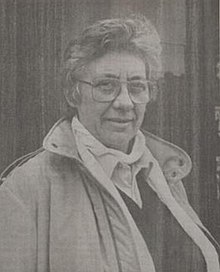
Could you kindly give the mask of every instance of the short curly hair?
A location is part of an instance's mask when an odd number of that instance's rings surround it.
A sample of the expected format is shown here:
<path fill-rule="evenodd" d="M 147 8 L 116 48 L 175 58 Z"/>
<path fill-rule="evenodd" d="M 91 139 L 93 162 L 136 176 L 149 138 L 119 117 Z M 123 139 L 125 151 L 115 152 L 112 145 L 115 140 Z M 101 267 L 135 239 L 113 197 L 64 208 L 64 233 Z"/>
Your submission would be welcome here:
<path fill-rule="evenodd" d="M 161 52 L 160 38 L 154 26 L 143 16 L 137 16 L 129 18 L 124 18 L 108 19 L 99 21 L 85 29 L 78 38 L 70 42 L 64 53 L 64 64 L 62 78 L 62 85 L 65 92 L 72 92 L 75 105 L 79 99 L 76 88 L 72 88 L 77 81 L 77 73 L 91 61 L 102 56 L 108 52 L 115 51 L 126 51 L 139 56 L 144 60 L 150 71 L 149 76 L 148 74 L 149 79 L 157 79 L 161 71 L 161 60 L 160 56 Z"/>

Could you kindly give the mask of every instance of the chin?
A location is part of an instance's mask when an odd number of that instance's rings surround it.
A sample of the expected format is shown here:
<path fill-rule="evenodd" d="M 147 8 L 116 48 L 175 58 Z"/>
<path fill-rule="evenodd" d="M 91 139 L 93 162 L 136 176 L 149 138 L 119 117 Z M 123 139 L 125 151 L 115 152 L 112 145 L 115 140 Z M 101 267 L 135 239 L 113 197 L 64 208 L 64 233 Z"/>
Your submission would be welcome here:
<path fill-rule="evenodd" d="M 130 141 L 133 137 L 125 133 L 108 132 L 111 133 L 111 137 L 107 137 L 104 139 L 106 139 L 103 143 L 106 147 L 114 149 L 124 151 L 122 152 L 126 152 L 127 149 Z"/>

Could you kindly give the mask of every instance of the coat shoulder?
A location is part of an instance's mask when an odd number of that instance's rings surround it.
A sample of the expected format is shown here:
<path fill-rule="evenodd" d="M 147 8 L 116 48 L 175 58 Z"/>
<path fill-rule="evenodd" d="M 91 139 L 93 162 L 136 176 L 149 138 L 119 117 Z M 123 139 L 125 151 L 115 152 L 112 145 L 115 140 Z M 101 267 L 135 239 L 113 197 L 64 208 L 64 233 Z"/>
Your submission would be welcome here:
<path fill-rule="evenodd" d="M 77 174 L 76 163 L 71 159 L 48 151 L 43 149 L 41 149 L 20 158 L 10 165 L 1 175 L 1 184 L 0 188 L 6 187 L 15 195 L 19 198 L 25 200 L 30 198 L 30 201 L 32 201 L 39 196 L 41 196 L 49 194 L 51 183 L 55 183 L 61 181 L 65 179 L 66 175 L 71 172 L 72 175 L 79 176 Z"/>
<path fill-rule="evenodd" d="M 160 165 L 165 176 L 169 183 L 173 183 L 177 182 L 187 176 L 190 172 L 192 167 L 192 163 L 190 158 L 189 156 L 184 150 L 177 146 L 165 140 L 146 131 L 141 130 L 145 136 L 146 144 L 155 158 L 156 158 Z"/>

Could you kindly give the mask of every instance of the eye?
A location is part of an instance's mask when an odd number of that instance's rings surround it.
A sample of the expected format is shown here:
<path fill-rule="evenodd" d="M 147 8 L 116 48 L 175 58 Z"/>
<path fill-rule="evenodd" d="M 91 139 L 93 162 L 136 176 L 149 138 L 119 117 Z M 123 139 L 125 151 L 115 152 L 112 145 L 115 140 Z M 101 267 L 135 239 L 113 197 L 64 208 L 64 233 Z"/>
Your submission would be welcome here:
<path fill-rule="evenodd" d="M 133 91 L 131 92 L 136 93 L 145 92 L 147 89 L 147 83 L 140 81 L 131 81 L 130 83 L 129 81 L 130 91 Z"/>
<path fill-rule="evenodd" d="M 98 89 L 103 92 L 111 91 L 115 89 L 115 85 L 114 81 L 107 79 L 101 79 L 103 80 L 99 80 L 94 83 L 94 87 Z"/>

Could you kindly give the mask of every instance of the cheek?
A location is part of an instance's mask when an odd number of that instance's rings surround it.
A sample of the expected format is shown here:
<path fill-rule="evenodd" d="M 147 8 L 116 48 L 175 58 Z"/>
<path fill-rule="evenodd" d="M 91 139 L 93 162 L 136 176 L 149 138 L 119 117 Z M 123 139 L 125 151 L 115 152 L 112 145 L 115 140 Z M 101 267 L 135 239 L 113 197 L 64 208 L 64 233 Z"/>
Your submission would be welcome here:
<path fill-rule="evenodd" d="M 99 103 L 89 98 L 85 97 L 82 101 L 81 105 L 79 107 L 79 112 L 81 112 L 81 117 L 83 114 L 83 119 L 84 123 L 86 123 L 89 128 L 93 127 L 93 130 L 101 125 L 102 117 L 105 113 L 107 109 L 106 110 L 106 105 L 104 104 Z"/>
<path fill-rule="evenodd" d="M 138 105 L 136 109 L 137 119 L 138 119 L 138 123 L 140 123 L 140 126 L 142 122 L 144 117 L 146 105 L 144 104 L 140 104 L 142 105 Z"/>
<path fill-rule="evenodd" d="M 81 99 L 81 103 L 78 108 L 78 110 L 85 116 L 83 117 L 87 116 L 87 119 L 91 119 L 95 114 L 95 108 L 96 108 L 90 96 L 88 95 L 82 95 Z"/>

